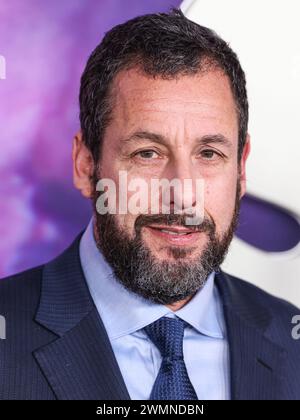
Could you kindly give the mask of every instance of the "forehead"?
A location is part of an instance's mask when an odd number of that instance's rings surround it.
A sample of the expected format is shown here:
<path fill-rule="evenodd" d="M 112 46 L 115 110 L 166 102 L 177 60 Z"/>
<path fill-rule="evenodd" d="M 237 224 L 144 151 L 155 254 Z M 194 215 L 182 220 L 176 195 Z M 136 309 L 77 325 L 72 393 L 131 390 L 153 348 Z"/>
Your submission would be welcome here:
<path fill-rule="evenodd" d="M 204 73 L 198 73 L 194 75 L 180 75 L 173 79 L 163 79 L 159 77 L 153 78 L 135 68 L 118 73 L 114 81 L 112 92 L 114 103 L 112 119 L 119 127 L 128 128 L 137 125 L 157 122 L 163 124 L 162 129 L 170 123 L 174 128 L 182 123 L 186 126 L 210 125 L 214 124 L 221 128 L 232 131 L 237 131 L 237 117 L 235 101 L 233 97 L 228 77 L 220 70 L 214 70 Z"/>

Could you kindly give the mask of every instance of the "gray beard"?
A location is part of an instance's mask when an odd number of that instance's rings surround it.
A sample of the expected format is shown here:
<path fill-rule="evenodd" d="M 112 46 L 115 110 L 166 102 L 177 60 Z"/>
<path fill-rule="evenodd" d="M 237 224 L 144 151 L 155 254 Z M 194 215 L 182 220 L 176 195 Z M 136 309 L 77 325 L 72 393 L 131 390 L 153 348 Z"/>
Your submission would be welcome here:
<path fill-rule="evenodd" d="M 214 221 L 210 219 L 204 219 L 204 223 L 194 228 L 199 231 L 207 233 L 208 241 L 201 255 L 192 259 L 184 259 L 195 248 L 168 247 L 168 252 L 173 260 L 164 261 L 159 260 L 152 255 L 151 251 L 143 242 L 141 235 L 141 228 L 154 222 L 169 225 L 184 226 L 184 217 L 180 215 L 139 215 L 135 222 L 135 238 L 130 238 L 126 232 L 119 228 L 116 216 L 110 214 L 100 215 L 96 209 L 96 197 L 93 198 L 95 219 L 95 227 L 94 234 L 97 246 L 113 270 L 116 278 L 126 289 L 146 299 L 160 304 L 169 305 L 192 296 L 203 287 L 210 273 L 218 270 L 226 255 L 237 225 L 240 200 L 240 184 L 238 180 L 235 208 L 230 226 L 220 239 L 216 233 L 216 227 Z"/>

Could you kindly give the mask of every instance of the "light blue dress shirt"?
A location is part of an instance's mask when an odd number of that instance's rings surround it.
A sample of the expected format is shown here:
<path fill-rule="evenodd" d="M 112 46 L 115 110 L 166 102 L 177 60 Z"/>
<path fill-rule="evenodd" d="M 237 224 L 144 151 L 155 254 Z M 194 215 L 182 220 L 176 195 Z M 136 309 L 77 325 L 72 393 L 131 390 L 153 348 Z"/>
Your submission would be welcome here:
<path fill-rule="evenodd" d="M 230 398 L 229 355 L 225 324 L 220 296 L 214 283 L 214 272 L 209 276 L 205 285 L 185 306 L 175 312 L 163 305 L 151 302 L 125 289 L 115 277 L 111 268 L 97 248 L 93 232 L 93 217 L 80 241 L 80 257 L 83 270 L 90 292 L 107 332 L 118 364 L 131 399 L 136 400 L 148 400 L 159 370 L 162 359 L 159 351 L 142 329 L 147 325 L 164 316 L 178 317 L 186 321 L 190 326 L 185 328 L 183 343 L 184 358 L 189 377 L 197 394 L 199 400 L 222 400 Z"/>

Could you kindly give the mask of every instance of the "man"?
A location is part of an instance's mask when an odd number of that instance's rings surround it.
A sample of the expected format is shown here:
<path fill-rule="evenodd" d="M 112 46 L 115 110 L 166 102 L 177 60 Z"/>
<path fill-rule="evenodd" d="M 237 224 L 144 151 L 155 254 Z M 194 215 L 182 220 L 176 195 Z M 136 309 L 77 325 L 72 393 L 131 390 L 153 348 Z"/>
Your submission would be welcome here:
<path fill-rule="evenodd" d="M 296 308 L 239 279 L 223 273 L 220 268 L 237 224 L 240 200 L 246 189 L 246 163 L 250 148 L 250 139 L 247 133 L 248 107 L 245 78 L 237 57 L 227 44 L 212 31 L 187 20 L 179 10 L 166 14 L 144 15 L 113 28 L 91 55 L 81 80 L 80 101 L 81 130 L 73 140 L 74 185 L 93 203 L 93 217 L 85 232 L 81 233 L 64 253 L 49 263 L 2 280 L 0 284 L 1 313 L 6 319 L 6 340 L 0 340 L 0 398 L 5 399 L 151 399 L 155 400 L 240 399 L 300 399 L 300 342 L 292 338 L 292 318 L 299 312 Z M 171 188 L 166 195 L 162 187 L 152 194 L 150 188 L 155 180 L 177 181 L 183 187 L 189 179 L 191 188 Z M 136 185 L 147 187 L 137 198 Z"/>

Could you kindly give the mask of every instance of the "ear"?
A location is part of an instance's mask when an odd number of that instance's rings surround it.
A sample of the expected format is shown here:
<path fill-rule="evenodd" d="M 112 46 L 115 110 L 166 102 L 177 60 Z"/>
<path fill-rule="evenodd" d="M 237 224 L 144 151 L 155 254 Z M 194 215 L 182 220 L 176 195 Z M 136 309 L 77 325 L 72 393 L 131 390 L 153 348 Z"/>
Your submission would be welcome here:
<path fill-rule="evenodd" d="M 240 198 L 242 198 L 246 191 L 246 162 L 250 152 L 251 147 L 250 142 L 250 135 L 248 134 L 247 133 L 245 145 L 244 146 L 242 155 L 240 163 L 240 172 L 241 190 L 241 194 Z"/>
<path fill-rule="evenodd" d="M 94 163 L 91 152 L 89 150 L 84 144 L 81 131 L 79 131 L 75 136 L 73 140 L 72 156 L 73 164 L 73 182 L 75 186 L 81 193 L 85 198 L 92 198 L 92 188 L 93 188 L 90 177 L 92 176 L 94 167 Z"/>

